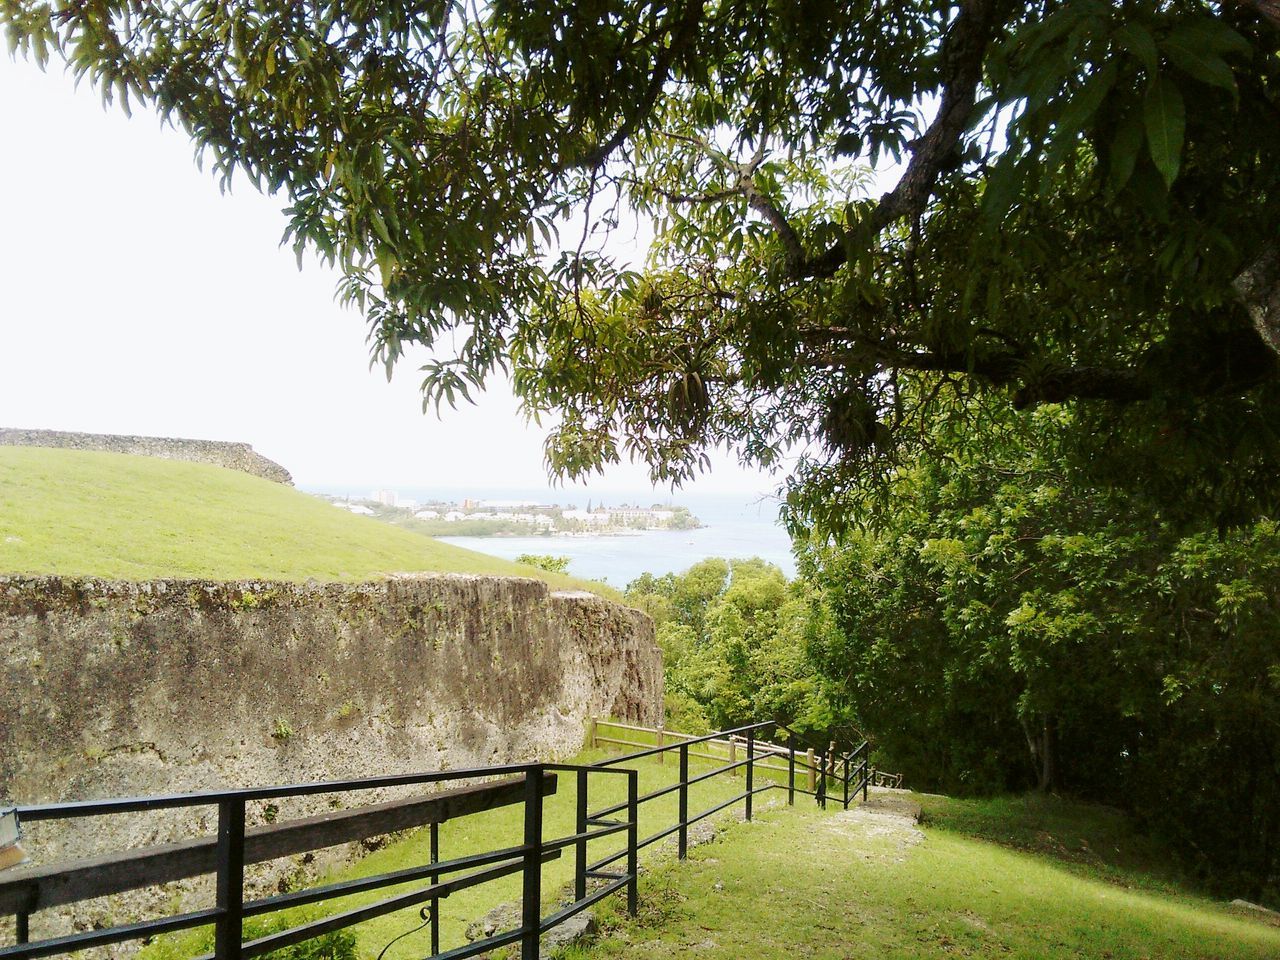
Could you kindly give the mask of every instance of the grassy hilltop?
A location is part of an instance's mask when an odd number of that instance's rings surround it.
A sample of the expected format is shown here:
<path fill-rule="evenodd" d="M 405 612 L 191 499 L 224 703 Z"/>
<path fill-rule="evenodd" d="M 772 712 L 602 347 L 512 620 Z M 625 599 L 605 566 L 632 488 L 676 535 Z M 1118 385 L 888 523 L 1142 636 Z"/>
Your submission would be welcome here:
<path fill-rule="evenodd" d="M 452 546 L 382 522 L 352 514 L 292 488 L 227 469 L 200 464 L 108 453 L 0 446 L 0 573 L 81 575 L 134 580 L 166 577 L 219 579 L 366 580 L 397 572 L 428 572 L 537 577 L 558 588 L 583 588 L 617 599 L 617 593 L 600 584 L 552 574 Z"/>

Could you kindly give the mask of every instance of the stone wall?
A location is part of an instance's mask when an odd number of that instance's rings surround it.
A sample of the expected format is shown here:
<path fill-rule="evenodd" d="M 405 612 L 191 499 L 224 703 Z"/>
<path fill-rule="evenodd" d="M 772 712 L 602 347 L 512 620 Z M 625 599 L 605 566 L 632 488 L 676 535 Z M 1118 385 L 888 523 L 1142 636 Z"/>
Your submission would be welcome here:
<path fill-rule="evenodd" d="M 293 479 L 285 468 L 254 451 L 248 443 L 188 439 L 97 434 L 43 430 L 0 428 L 0 446 L 24 446 L 107 452 L 204 463 L 240 471 L 276 482 L 291 484 Z"/>
<path fill-rule="evenodd" d="M 569 756 L 582 746 L 586 717 L 609 714 L 652 726 L 661 720 L 662 667 L 651 621 L 639 612 L 585 593 L 554 593 L 538 579 L 416 575 L 360 585 L 166 580 L 133 583 L 51 577 L 0 577 L 0 805 L 366 776 Z M 165 813 L 113 818 L 110 829 L 37 824 L 29 832 L 31 854 L 41 864 L 212 831 L 217 817 L 209 808 L 198 823 Z M 127 895 L 65 913 L 36 913 L 32 930 L 38 936 L 139 916 L 144 910 L 173 905 L 172 890 L 162 898 Z M 285 862 L 255 873 L 250 889 L 267 887 L 298 865 Z M 269 814 L 282 820 L 328 808 L 306 798 Z M 197 902 L 208 886 L 190 882 L 179 889 L 179 900 Z M 250 824 L 269 815 L 252 806 Z M 349 802 L 373 802 L 394 795 L 386 793 Z"/>

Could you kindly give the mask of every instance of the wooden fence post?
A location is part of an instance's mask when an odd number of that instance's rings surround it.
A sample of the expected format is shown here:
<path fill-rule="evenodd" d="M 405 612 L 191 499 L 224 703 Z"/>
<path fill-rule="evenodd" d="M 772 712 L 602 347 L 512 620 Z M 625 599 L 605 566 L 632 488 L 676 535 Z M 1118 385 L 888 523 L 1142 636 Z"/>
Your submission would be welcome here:
<path fill-rule="evenodd" d="M 815 761 L 815 752 L 813 748 L 809 748 L 806 753 L 806 764 L 808 772 L 808 790 L 811 794 L 816 792 L 817 780 Z"/>
<path fill-rule="evenodd" d="M 728 760 L 729 764 L 735 763 L 737 758 L 736 742 L 731 734 L 728 743 Z M 737 772 L 736 768 L 729 770 L 730 776 L 736 776 Z"/>
<path fill-rule="evenodd" d="M 665 746 L 664 728 L 660 725 L 656 730 L 656 745 L 660 748 Z M 665 753 L 659 752 L 657 756 L 660 765 L 665 764 Z"/>
<path fill-rule="evenodd" d="M 595 749 L 597 745 L 597 721 L 596 717 L 592 716 L 588 718 L 588 741 L 590 749 Z"/>

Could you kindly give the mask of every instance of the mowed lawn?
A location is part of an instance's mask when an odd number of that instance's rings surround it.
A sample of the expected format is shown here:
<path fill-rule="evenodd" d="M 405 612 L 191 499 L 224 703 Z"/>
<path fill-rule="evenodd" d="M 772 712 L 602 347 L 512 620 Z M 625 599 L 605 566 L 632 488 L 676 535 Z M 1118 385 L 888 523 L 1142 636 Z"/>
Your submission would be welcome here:
<path fill-rule="evenodd" d="M 1280 926 L 1181 889 L 1159 862 L 1147 860 L 1148 844 L 1119 829 L 1124 818 L 1088 807 L 1017 800 L 994 805 L 925 797 L 925 839 L 916 846 L 848 831 L 835 819 L 808 806 L 765 812 L 755 823 L 739 825 L 714 844 L 694 850 L 688 863 L 656 870 L 642 879 L 642 915 L 634 922 L 612 911 L 606 936 L 594 947 L 572 949 L 572 960 L 692 957 L 754 960 L 985 957 L 1041 960 L 1154 960 L 1280 957 Z"/>
<path fill-rule="evenodd" d="M 457 547 L 369 518 L 357 516 L 291 487 L 210 465 L 107 453 L 0 446 L 0 573 L 53 574 L 139 580 L 155 578 L 368 580 L 399 572 L 428 572 L 537 577 L 559 589 L 589 589 L 616 600 L 617 592 L 600 584 L 542 571 Z"/>

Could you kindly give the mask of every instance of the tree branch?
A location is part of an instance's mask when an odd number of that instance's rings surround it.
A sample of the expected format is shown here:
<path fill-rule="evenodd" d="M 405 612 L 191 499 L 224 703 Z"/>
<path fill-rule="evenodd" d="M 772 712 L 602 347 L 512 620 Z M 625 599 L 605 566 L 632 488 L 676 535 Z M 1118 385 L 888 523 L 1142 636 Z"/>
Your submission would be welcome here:
<path fill-rule="evenodd" d="M 640 124 L 653 108 L 670 75 L 670 70 L 677 54 L 691 39 L 702 19 L 704 8 L 702 0 L 692 0 L 686 7 L 672 31 L 671 41 L 657 58 L 649 84 L 636 107 L 608 140 L 589 149 L 582 155 L 565 165 L 571 167 L 596 167 L 603 163 L 609 155 L 635 133 Z"/>
<path fill-rule="evenodd" d="M 962 0 L 959 12 L 942 45 L 942 95 L 937 115 L 925 134 L 912 147 L 912 158 L 898 184 L 879 199 L 870 219 L 876 234 L 901 217 L 917 218 L 922 215 L 944 165 L 957 146 L 969 122 L 982 78 L 983 61 L 998 27 L 995 0 Z M 799 278 L 829 277 L 846 261 L 845 246 L 838 242 L 816 257 L 797 262 L 791 272 Z"/>
<path fill-rule="evenodd" d="M 1256 331 L 1270 349 L 1280 355 L 1280 242 L 1274 241 L 1263 249 L 1259 256 L 1232 281 L 1236 294 L 1248 313 Z"/>
<path fill-rule="evenodd" d="M 1235 335 L 1217 337 L 1214 350 L 1151 351 L 1127 367 L 1111 367 L 1089 364 L 1030 365 L 1022 351 L 1007 346 L 946 351 L 902 348 L 886 342 L 867 341 L 848 328 L 825 328 L 802 331 L 801 342 L 816 348 L 806 360 L 810 365 L 833 368 L 864 367 L 868 359 L 879 367 L 978 377 L 997 387 L 1014 387 L 1013 404 L 1017 409 L 1072 400 L 1105 401 L 1126 404 L 1149 400 L 1159 394 L 1189 397 L 1203 397 L 1242 392 L 1280 376 L 1280 358 L 1260 342 L 1261 337 L 1248 327 L 1241 327 Z"/>
<path fill-rule="evenodd" d="M 1253 11 L 1262 19 L 1277 29 L 1280 29 L 1280 0 L 1235 0 L 1237 5 L 1245 7 Z"/>

